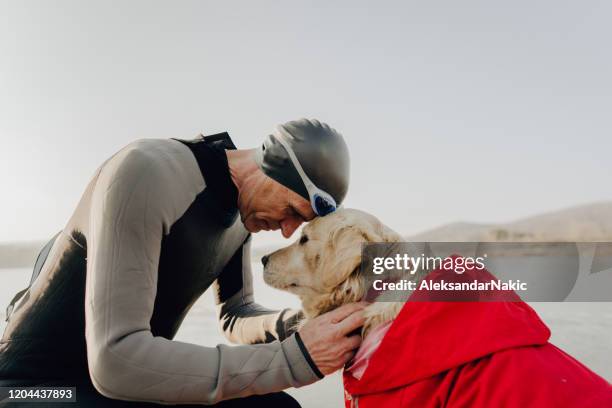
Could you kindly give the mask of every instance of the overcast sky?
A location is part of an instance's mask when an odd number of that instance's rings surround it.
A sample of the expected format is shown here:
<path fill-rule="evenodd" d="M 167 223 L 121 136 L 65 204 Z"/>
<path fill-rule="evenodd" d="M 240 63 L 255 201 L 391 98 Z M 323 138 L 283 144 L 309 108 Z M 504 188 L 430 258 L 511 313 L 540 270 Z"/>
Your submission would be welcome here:
<path fill-rule="evenodd" d="M 305 116 L 324 120 L 344 134 L 352 156 L 352 181 L 346 205 L 370 211 L 401 233 L 413 233 L 452 221 L 497 222 L 584 203 L 611 199 L 610 182 L 612 171 L 611 75 L 612 3 L 603 1 L 483 1 L 359 2 L 354 0 L 329 2 L 243 1 L 108 2 L 26 1 L 0 1 L 0 241 L 45 239 L 64 226 L 90 177 L 101 162 L 130 141 L 140 138 L 188 137 L 227 130 L 240 147 L 256 147 L 277 123 Z M 266 236 L 258 242 L 279 238 L 278 233 Z"/>

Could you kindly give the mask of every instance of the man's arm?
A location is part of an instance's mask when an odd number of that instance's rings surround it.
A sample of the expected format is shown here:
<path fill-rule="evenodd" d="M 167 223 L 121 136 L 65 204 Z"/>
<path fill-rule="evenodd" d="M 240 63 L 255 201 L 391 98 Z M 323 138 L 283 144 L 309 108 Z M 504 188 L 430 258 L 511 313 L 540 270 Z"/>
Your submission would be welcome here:
<path fill-rule="evenodd" d="M 152 336 L 150 325 L 156 295 L 158 266 L 162 237 L 204 187 L 204 181 L 190 152 L 175 141 L 144 141 L 128 146 L 105 165 L 100 174 L 93 194 L 88 237 L 87 277 L 85 302 L 87 354 L 91 380 L 98 391 L 109 398 L 176 404 L 180 403 L 209 404 L 226 399 L 275 392 L 292 386 L 299 387 L 316 381 L 318 377 L 309 364 L 295 335 L 284 340 L 261 345 L 230 347 L 223 345 L 208 348 Z M 186 166 L 190 159 L 194 166 Z"/>
<path fill-rule="evenodd" d="M 266 343 L 276 340 L 283 340 L 295 332 L 302 317 L 302 313 L 298 310 L 286 309 L 281 311 L 268 309 L 254 302 L 250 251 L 251 241 L 251 235 L 247 239 L 230 260 L 214 284 L 215 299 L 218 306 L 218 315 L 221 328 L 227 339 L 233 343 L 246 344 Z"/>

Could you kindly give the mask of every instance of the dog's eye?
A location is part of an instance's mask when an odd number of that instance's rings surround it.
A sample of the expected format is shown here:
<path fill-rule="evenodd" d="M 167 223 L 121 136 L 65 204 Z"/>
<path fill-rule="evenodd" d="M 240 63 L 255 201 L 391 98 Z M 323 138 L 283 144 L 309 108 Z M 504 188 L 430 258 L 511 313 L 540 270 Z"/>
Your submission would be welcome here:
<path fill-rule="evenodd" d="M 302 235 L 299 241 L 300 246 L 301 245 L 305 244 L 309 240 L 308 236 L 304 235 Z"/>

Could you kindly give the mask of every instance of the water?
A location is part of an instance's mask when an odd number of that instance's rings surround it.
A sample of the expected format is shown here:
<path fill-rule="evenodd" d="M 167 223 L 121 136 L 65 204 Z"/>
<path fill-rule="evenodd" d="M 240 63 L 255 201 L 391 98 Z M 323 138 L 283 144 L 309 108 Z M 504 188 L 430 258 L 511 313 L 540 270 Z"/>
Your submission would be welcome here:
<path fill-rule="evenodd" d="M 530 303 L 552 330 L 552 342 L 608 380 L 612 380 L 612 343 L 609 339 L 612 335 L 612 302 L 604 303 Z M 219 331 L 214 311 L 214 303 L 211 293 L 205 293 L 196 303 L 186 318 L 175 339 L 205 346 L 214 346 L 221 343 L 228 343 Z M 342 386 L 340 374 L 336 374 L 305 388 L 288 390 L 305 407 L 314 407 L 321 408 L 342 406 Z M 269 287 L 263 282 L 260 264 L 253 265 L 255 297 L 257 302 L 271 308 L 299 307 L 299 302 L 296 297 Z M 0 316 L 4 316 L 3 310 L 15 293 L 25 287 L 29 281 L 31 269 L 0 269 Z M 0 331 L 4 331 L 5 323 L 2 317 L 0 324 Z"/>
<path fill-rule="evenodd" d="M 210 292 L 206 292 L 195 304 L 189 313 L 179 331 L 176 338 L 178 340 L 213 346 L 220 343 L 226 343 L 225 339 L 220 333 L 217 327 L 213 297 Z M 6 324 L 4 320 L 4 312 L 5 308 L 16 293 L 27 286 L 32 272 L 32 268 L 21 268 L 19 269 L 0 269 L 0 314 L 2 318 L 0 322 L 0 330 L 4 330 Z M 300 305 L 297 298 L 292 295 L 267 286 L 262 280 L 261 265 L 253 265 L 255 300 L 266 307 L 280 309 L 289 307 L 298 309 Z"/>

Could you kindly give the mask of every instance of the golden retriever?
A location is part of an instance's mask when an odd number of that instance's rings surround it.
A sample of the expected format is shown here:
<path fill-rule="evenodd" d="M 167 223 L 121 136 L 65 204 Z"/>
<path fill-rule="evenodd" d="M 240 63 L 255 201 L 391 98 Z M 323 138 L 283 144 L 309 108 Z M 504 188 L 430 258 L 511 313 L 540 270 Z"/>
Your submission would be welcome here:
<path fill-rule="evenodd" d="M 326 216 L 317 218 L 305 226 L 299 239 L 289 246 L 278 250 L 261 258 L 264 265 L 264 281 L 271 286 L 297 295 L 302 300 L 302 307 L 307 320 L 347 303 L 359 301 L 365 298 L 368 289 L 365 278 L 360 272 L 362 244 L 374 242 L 400 242 L 403 238 L 370 214 L 354 209 L 342 209 Z M 366 322 L 362 330 L 364 337 L 371 328 L 395 318 L 402 306 L 403 302 L 377 302 L 369 305 L 366 309 Z"/>

